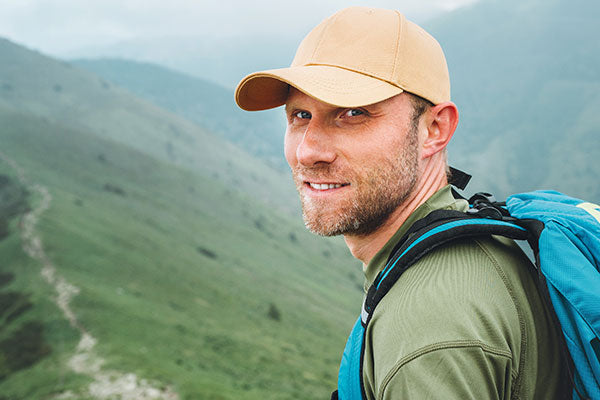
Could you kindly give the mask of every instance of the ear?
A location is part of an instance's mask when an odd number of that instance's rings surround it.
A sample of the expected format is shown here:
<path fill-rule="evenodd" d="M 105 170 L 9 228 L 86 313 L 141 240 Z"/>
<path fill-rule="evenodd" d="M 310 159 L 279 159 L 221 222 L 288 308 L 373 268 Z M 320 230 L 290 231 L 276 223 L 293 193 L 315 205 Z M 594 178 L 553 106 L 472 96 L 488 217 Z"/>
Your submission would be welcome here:
<path fill-rule="evenodd" d="M 424 140 L 422 147 L 422 159 L 428 158 L 436 154 L 445 149 L 448 143 L 452 137 L 457 126 L 459 118 L 458 110 L 455 104 L 451 102 L 445 102 L 434 106 L 429 109 L 426 116 L 427 131 L 427 135 Z"/>

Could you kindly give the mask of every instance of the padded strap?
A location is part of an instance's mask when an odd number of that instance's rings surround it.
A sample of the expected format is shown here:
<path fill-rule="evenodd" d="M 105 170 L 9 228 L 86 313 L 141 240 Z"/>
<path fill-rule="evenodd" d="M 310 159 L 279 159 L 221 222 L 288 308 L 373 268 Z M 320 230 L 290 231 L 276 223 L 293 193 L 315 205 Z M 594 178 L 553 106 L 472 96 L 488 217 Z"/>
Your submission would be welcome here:
<path fill-rule="evenodd" d="M 450 219 L 439 220 L 439 215 L 433 215 L 428 222 L 434 222 L 410 233 L 401 240 L 399 248 L 394 250 L 384 269 L 380 272 L 368 292 L 365 309 L 369 314 L 367 325 L 375 308 L 380 301 L 405 271 L 429 252 L 443 245 L 456 239 L 491 235 L 501 235 L 512 239 L 523 240 L 529 238 L 527 230 L 513 223 L 497 220 L 482 218 L 474 218 L 462 213 L 460 217 L 452 211 Z"/>

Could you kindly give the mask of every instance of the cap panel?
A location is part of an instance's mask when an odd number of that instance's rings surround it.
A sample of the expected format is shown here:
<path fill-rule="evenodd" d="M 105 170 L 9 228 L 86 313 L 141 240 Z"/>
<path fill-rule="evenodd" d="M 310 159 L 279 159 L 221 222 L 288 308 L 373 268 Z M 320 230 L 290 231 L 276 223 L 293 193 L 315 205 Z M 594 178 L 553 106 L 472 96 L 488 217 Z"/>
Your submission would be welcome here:
<path fill-rule="evenodd" d="M 392 10 L 371 9 L 360 7 L 351 7 L 340 12 L 328 22 L 325 34 L 328 40 L 322 40 L 310 61 L 311 64 L 335 65 L 367 74 L 384 80 L 391 81 L 394 67 L 396 48 L 396 40 L 399 22 L 397 14 Z"/>
<path fill-rule="evenodd" d="M 425 98 L 436 104 L 450 100 L 450 86 L 449 75 L 446 60 L 440 45 L 435 39 L 419 26 L 405 19 L 402 33 L 398 45 L 398 54 L 394 81 L 406 90 Z"/>
<path fill-rule="evenodd" d="M 303 39 L 298 48 L 294 58 L 291 64 L 291 67 L 309 64 L 312 57 L 323 37 L 326 26 L 337 14 L 334 14 L 323 21 L 318 25 Z"/>

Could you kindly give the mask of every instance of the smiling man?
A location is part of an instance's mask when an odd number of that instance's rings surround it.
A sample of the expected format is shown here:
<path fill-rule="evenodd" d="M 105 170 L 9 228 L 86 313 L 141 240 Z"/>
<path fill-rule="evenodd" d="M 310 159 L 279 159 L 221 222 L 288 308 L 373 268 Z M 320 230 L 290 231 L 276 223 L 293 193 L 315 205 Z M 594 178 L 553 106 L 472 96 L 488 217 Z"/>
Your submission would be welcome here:
<path fill-rule="evenodd" d="M 445 145 L 457 121 L 456 107 L 451 103 L 446 103 L 435 109 L 438 124 L 443 124 L 444 133 L 438 130 L 434 138 L 419 136 L 420 115 L 414 116 L 414 104 L 420 101 L 409 94 L 398 95 L 377 103 L 351 109 L 330 105 L 319 101 L 292 87 L 286 102 L 287 126 L 285 154 L 301 197 L 305 222 L 309 230 L 324 236 L 343 235 L 354 256 L 366 264 L 391 236 L 414 209 L 446 183 L 446 169 L 444 154 L 438 151 L 436 156 L 422 158 L 418 149 L 421 142 L 431 154 L 432 147 Z"/>
<path fill-rule="evenodd" d="M 352 254 L 364 263 L 367 290 L 383 269 L 394 248 L 415 222 L 437 209 L 467 211 L 468 202 L 454 196 L 449 183 L 446 148 L 458 124 L 458 109 L 450 100 L 450 81 L 443 51 L 435 39 L 397 11 L 354 7 L 336 13 L 312 30 L 299 46 L 291 67 L 254 73 L 243 79 L 236 90 L 236 101 L 241 108 L 252 111 L 285 105 L 287 123 L 284 151 L 300 195 L 306 227 L 321 236 L 343 235 Z M 536 286 L 529 262 L 513 241 L 492 237 L 456 240 L 426 255 L 405 272 L 376 307 L 366 330 L 358 384 L 352 384 L 343 361 L 338 384 L 340 399 L 562 399 L 562 368 L 558 340 Z"/>

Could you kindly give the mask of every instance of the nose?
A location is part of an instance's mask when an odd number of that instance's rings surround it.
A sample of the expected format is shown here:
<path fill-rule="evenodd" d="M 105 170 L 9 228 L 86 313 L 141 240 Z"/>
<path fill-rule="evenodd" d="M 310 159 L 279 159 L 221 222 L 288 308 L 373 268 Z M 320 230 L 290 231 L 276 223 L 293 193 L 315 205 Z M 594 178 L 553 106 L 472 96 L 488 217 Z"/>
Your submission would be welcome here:
<path fill-rule="evenodd" d="M 335 160 L 336 155 L 330 135 L 328 135 L 324 127 L 316 123 L 313 119 L 307 126 L 301 140 L 296 149 L 296 156 L 298 163 L 304 166 L 312 166 L 318 163 L 331 163 Z"/>

